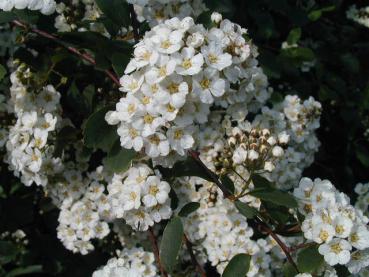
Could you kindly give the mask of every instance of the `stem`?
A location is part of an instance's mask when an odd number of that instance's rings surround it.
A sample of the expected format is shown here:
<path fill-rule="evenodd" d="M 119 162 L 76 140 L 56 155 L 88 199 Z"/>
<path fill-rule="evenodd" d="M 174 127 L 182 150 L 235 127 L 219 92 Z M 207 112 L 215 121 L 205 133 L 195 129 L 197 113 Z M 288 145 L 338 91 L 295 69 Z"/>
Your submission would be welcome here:
<path fill-rule="evenodd" d="M 132 24 L 134 39 L 136 43 L 139 42 L 140 37 L 139 34 L 139 23 L 137 19 L 137 16 L 135 12 L 133 4 L 129 4 L 129 10 Z"/>
<path fill-rule="evenodd" d="M 72 53 L 78 56 L 82 59 L 86 61 L 95 66 L 96 62 L 93 57 L 85 53 L 80 52 L 79 50 L 73 47 L 66 45 L 67 44 L 55 36 L 44 31 L 34 28 L 30 27 L 24 23 L 18 20 L 13 20 L 12 23 L 17 26 L 29 31 L 30 31 L 43 37 L 49 39 L 62 46 Z M 120 87 L 120 83 L 118 79 L 113 72 L 112 72 L 108 70 L 104 70 L 105 74 L 116 84 Z"/>
<path fill-rule="evenodd" d="M 305 248 L 316 245 L 316 243 L 312 242 L 310 243 L 305 243 L 299 244 L 295 246 L 289 247 L 289 252 L 294 252 L 300 249 Z"/>
<path fill-rule="evenodd" d="M 285 254 L 287 259 L 292 266 L 294 267 L 297 272 L 299 272 L 298 268 L 293 259 L 290 252 L 290 248 L 279 238 L 277 234 L 275 234 L 271 228 L 258 217 L 255 217 L 255 219 L 259 225 L 263 230 L 275 240 Z"/>
<path fill-rule="evenodd" d="M 184 234 L 184 239 L 191 258 L 192 263 L 194 266 L 196 270 L 200 275 L 202 277 L 207 277 L 207 276 L 205 272 L 201 266 L 198 262 L 195 255 L 193 251 L 192 244 L 189 240 L 187 236 L 185 235 Z"/>
<path fill-rule="evenodd" d="M 213 172 L 203 163 L 199 157 L 199 155 L 196 151 L 190 150 L 188 152 L 190 155 L 201 168 L 204 169 L 205 172 L 212 181 L 220 188 L 223 193 L 224 197 L 232 201 L 236 200 L 236 197 L 228 191 L 228 190 L 220 181 L 217 175 Z"/>
<path fill-rule="evenodd" d="M 164 269 L 161 263 L 160 259 L 159 250 L 156 237 L 151 227 L 150 226 L 148 230 L 149 238 L 149 239 L 151 243 L 153 252 L 159 269 L 162 277 L 168 277 L 168 275 Z"/>

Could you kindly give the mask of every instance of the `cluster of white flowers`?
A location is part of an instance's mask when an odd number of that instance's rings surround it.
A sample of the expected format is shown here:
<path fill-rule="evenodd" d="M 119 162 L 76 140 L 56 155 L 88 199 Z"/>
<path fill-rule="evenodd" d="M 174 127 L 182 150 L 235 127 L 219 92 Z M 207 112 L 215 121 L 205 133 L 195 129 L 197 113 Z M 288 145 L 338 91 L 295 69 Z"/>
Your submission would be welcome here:
<path fill-rule="evenodd" d="M 108 235 L 110 231 L 107 221 L 111 221 L 110 205 L 106 194 L 104 193 L 105 187 L 103 183 L 103 179 L 99 178 L 101 167 L 84 179 L 79 172 L 73 172 L 69 175 L 73 188 L 70 197 L 64 199 L 60 208 L 58 232 L 58 237 L 62 242 L 66 248 L 74 252 L 78 252 L 82 254 L 86 254 L 95 248 L 90 241 L 95 238 L 101 239 Z"/>
<path fill-rule="evenodd" d="M 84 21 L 88 21 L 88 29 L 91 31 L 98 32 L 103 34 L 107 34 L 107 33 L 103 24 L 95 21 L 102 15 L 100 10 L 94 0 L 73 0 L 70 4 L 66 4 L 62 2 L 57 4 L 56 9 L 57 14 L 54 25 L 56 29 L 60 32 L 69 32 L 74 30 L 85 31 L 86 27 L 79 26 L 76 24 Z"/>
<path fill-rule="evenodd" d="M 295 186 L 302 175 L 303 170 L 312 164 L 314 160 L 314 154 L 318 151 L 320 144 L 315 132 L 320 126 L 321 104 L 311 97 L 303 102 L 298 96 L 289 95 L 285 97 L 284 101 L 271 109 L 267 107 L 263 107 L 261 114 L 256 116 L 255 122 L 263 128 L 268 128 L 274 133 L 286 132 L 290 139 L 284 157 L 276 164 L 276 168 L 269 176 L 279 187 L 287 189 Z"/>
<path fill-rule="evenodd" d="M 27 245 L 29 242 L 24 231 L 20 229 L 18 229 L 15 231 L 10 233 L 9 231 L 6 231 L 0 234 L 0 239 L 3 240 L 8 240 L 8 239 L 12 240 L 17 243 L 23 245 Z"/>
<path fill-rule="evenodd" d="M 207 10 L 205 5 L 202 0 L 127 0 L 127 2 L 133 4 L 136 13 L 137 13 L 139 21 L 147 21 L 150 26 L 155 26 L 160 23 L 162 23 L 166 20 L 175 17 L 182 19 L 189 16 L 195 19 L 203 12 Z"/>
<path fill-rule="evenodd" d="M 154 254 L 146 251 L 142 248 L 133 247 L 135 248 L 125 248 L 118 253 L 118 257 L 110 259 L 105 266 L 97 270 L 93 273 L 92 277 L 153 277 L 157 277 L 161 276 L 157 273 L 157 269 L 155 265 L 155 261 Z"/>
<path fill-rule="evenodd" d="M 299 211 L 306 216 L 302 224 L 302 230 L 306 239 L 316 242 L 320 245 L 318 249 L 320 254 L 324 255 L 325 261 L 332 266 L 337 264 L 346 265 L 349 271 L 354 274 L 359 273 L 361 269 L 369 266 L 369 241 L 368 218 L 359 210 L 350 205 L 350 199 L 343 193 L 338 192 L 334 186 L 327 180 L 316 179 L 313 181 L 308 178 L 302 178 L 298 187 L 294 189 L 294 195 L 299 201 Z"/>
<path fill-rule="evenodd" d="M 213 114 L 228 113 L 241 120 L 245 119 L 248 109 L 256 111 L 266 100 L 269 96 L 266 77 L 257 65 L 256 56 L 256 49 L 244 39 L 245 29 L 227 20 L 220 21 L 219 26 L 207 30 L 201 25 L 194 25 L 192 17 L 181 20 L 174 18 L 156 26 L 135 46 L 134 57 L 127 66 L 126 73 L 120 80 L 122 85 L 121 90 L 127 94 L 116 104 L 116 110 L 108 113 L 105 117 L 109 124 L 119 124 L 118 133 L 121 138 L 122 147 L 139 151 L 143 148 L 148 156 L 153 159 L 154 164 L 169 165 L 180 158 L 186 155 L 186 150 L 196 147 L 195 136 L 202 136 L 201 131 L 206 129 L 206 125 L 211 118 L 210 109 L 215 110 Z"/>
<path fill-rule="evenodd" d="M 56 4 L 57 3 L 53 0 L 1 0 L 0 3 L 0 10 L 9 11 L 10 11 L 14 8 L 15 9 L 27 9 L 36 11 L 40 11 L 42 14 L 49 15 L 55 12 Z"/>
<path fill-rule="evenodd" d="M 352 5 L 347 11 L 346 14 L 347 18 L 356 22 L 368 28 L 369 28 L 369 6 L 364 7 L 360 8 L 357 8 L 356 5 Z"/>
<path fill-rule="evenodd" d="M 128 225 L 135 229 L 143 231 L 164 219 L 170 218 L 172 211 L 170 207 L 170 201 L 169 197 L 170 187 L 168 183 L 161 180 L 160 175 L 154 173 L 152 169 L 145 164 L 136 164 L 123 174 L 115 174 L 107 187 L 109 193 L 108 200 L 111 206 L 111 212 L 114 217 L 120 219 L 124 219 Z"/>
<path fill-rule="evenodd" d="M 26 66 L 20 65 L 18 69 L 11 74 L 11 79 L 12 85 L 10 89 L 11 97 L 9 105 L 16 118 L 16 123 L 10 127 L 6 146 L 8 156 L 6 160 L 14 174 L 19 177 L 25 185 L 29 186 L 33 183 L 44 186 L 48 183 L 48 177 L 62 170 L 62 164 L 60 158 L 53 158 L 54 146 L 49 142 L 55 140 L 55 131 L 61 125 L 60 116 L 61 112 L 60 99 L 60 95 L 51 84 L 39 89 L 26 85 L 33 82 L 32 72 Z"/>
<path fill-rule="evenodd" d="M 358 183 L 355 187 L 355 189 L 354 189 L 357 195 L 358 195 L 356 200 L 355 205 L 356 208 L 361 210 L 366 216 L 369 216 L 369 183 Z"/>

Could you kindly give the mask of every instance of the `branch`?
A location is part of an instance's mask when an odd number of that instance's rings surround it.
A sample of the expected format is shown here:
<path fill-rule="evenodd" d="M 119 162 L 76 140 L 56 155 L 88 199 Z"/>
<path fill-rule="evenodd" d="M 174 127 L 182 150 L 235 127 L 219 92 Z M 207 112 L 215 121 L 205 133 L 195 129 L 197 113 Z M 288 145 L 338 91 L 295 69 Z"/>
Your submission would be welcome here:
<path fill-rule="evenodd" d="M 134 39 L 136 43 L 139 42 L 140 37 L 139 34 L 139 21 L 138 23 L 136 12 L 135 12 L 133 4 L 129 4 L 129 9 L 131 20 L 133 31 Z"/>
<path fill-rule="evenodd" d="M 188 151 L 190 155 L 205 172 L 222 191 L 224 195 L 224 197 L 229 199 L 234 202 L 237 198 L 227 190 L 224 186 L 219 180 L 218 176 L 212 171 L 203 163 L 199 157 L 199 155 L 196 151 L 190 150 Z M 285 254 L 287 258 L 287 259 L 296 270 L 298 272 L 299 272 L 297 266 L 293 260 L 292 256 L 291 256 L 289 247 L 282 242 L 280 239 L 274 232 L 263 220 L 258 217 L 255 217 L 255 220 L 258 226 L 262 229 L 276 241 L 282 250 Z"/>
<path fill-rule="evenodd" d="M 285 254 L 287 259 L 292 266 L 294 267 L 297 272 L 299 272 L 298 268 L 293 259 L 290 252 L 291 252 L 289 247 L 279 238 L 277 234 L 275 234 L 271 228 L 258 217 L 255 217 L 256 222 L 258 223 L 261 228 L 262 229 L 275 240 Z"/>
<path fill-rule="evenodd" d="M 196 270 L 200 275 L 202 277 L 207 277 L 207 276 L 205 272 L 201 266 L 198 262 L 195 255 L 193 251 L 192 244 L 189 240 L 187 236 L 185 235 L 184 234 L 184 239 L 191 258 L 192 263 L 194 266 Z"/>
<path fill-rule="evenodd" d="M 72 53 L 78 56 L 82 59 L 86 61 L 95 66 L 96 62 L 93 57 L 85 53 L 80 52 L 79 50 L 73 47 L 66 45 L 67 44 L 55 36 L 44 31 L 34 28 L 30 27 L 24 23 L 18 20 L 13 20 L 12 23 L 17 26 L 22 28 L 28 31 L 30 31 L 43 37 L 49 39 L 62 46 Z M 118 79 L 113 72 L 112 72 L 108 70 L 104 70 L 105 74 L 116 84 L 120 87 L 120 83 Z"/>
<path fill-rule="evenodd" d="M 160 258 L 158 246 L 156 237 L 151 227 L 149 227 L 148 232 L 149 236 L 149 240 L 150 240 L 155 258 L 162 277 L 168 277 L 168 275 L 164 269 L 161 263 Z"/>

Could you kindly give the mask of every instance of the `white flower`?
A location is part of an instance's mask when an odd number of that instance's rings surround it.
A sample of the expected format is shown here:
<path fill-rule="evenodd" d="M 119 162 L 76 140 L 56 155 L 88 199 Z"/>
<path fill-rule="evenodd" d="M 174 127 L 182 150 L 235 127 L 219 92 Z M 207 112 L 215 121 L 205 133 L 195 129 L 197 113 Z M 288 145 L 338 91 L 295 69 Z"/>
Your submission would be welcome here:
<path fill-rule="evenodd" d="M 313 226 L 312 238 L 315 242 L 319 243 L 323 243 L 330 242 L 332 239 L 335 233 L 335 230 L 333 226 L 329 224 L 321 223 L 318 224 Z"/>
<path fill-rule="evenodd" d="M 221 22 L 222 20 L 222 16 L 221 14 L 217 12 L 213 12 L 211 15 L 211 21 L 217 24 Z"/>
<path fill-rule="evenodd" d="M 169 191 L 170 191 L 170 187 L 168 183 L 164 181 L 162 181 L 156 176 L 149 176 L 147 179 L 145 184 L 143 188 L 144 194 L 145 194 L 142 200 L 146 207 L 152 207 L 158 204 L 163 204 L 167 200 Z"/>
<path fill-rule="evenodd" d="M 145 149 L 145 153 L 150 157 L 155 158 L 159 156 L 166 156 L 168 155 L 170 150 L 169 146 L 169 142 L 166 137 L 166 136 L 161 133 L 156 133 L 146 138 L 144 143 Z"/>
<path fill-rule="evenodd" d="M 200 49 L 202 53 L 205 58 L 206 63 L 211 67 L 220 71 L 229 66 L 232 64 L 232 57 L 231 55 L 227 53 L 223 53 L 222 47 L 214 42 L 210 42 L 209 46 L 204 46 Z"/>
<path fill-rule="evenodd" d="M 185 154 L 185 150 L 189 149 L 193 146 L 194 142 L 194 140 L 191 134 L 192 133 L 187 131 L 191 130 L 187 128 L 173 127 L 168 130 L 167 134 L 171 148 L 175 150 L 178 154 L 184 156 Z"/>
<path fill-rule="evenodd" d="M 333 221 L 333 225 L 335 229 L 335 236 L 336 236 L 340 238 L 347 238 L 349 235 L 353 226 L 353 222 L 348 218 L 343 216 L 336 216 L 336 217 Z"/>
<path fill-rule="evenodd" d="M 278 157 L 278 158 L 282 156 L 283 156 L 284 152 L 283 148 L 279 146 L 274 146 L 272 150 L 272 153 L 274 157 Z"/>
<path fill-rule="evenodd" d="M 118 127 L 117 132 L 120 137 L 120 142 L 121 146 L 127 149 L 131 149 L 133 148 L 137 152 L 141 150 L 143 146 L 143 139 L 140 135 L 140 130 L 137 129 L 132 126 L 124 124 L 122 124 Z"/>
<path fill-rule="evenodd" d="M 337 264 L 341 264 L 343 265 L 348 263 L 350 259 L 350 251 L 352 248 L 350 244 L 346 240 L 340 239 L 334 239 L 329 242 L 330 243 L 320 245 L 318 249 L 319 253 L 324 256 L 325 261 L 330 265 L 332 266 Z"/>
<path fill-rule="evenodd" d="M 369 232 L 366 226 L 360 225 L 362 226 L 354 226 L 348 239 L 352 246 L 360 250 L 365 250 L 363 249 L 369 248 Z"/>
<path fill-rule="evenodd" d="M 362 251 L 358 251 L 352 252 L 350 261 L 347 265 L 348 270 L 353 274 L 358 274 L 363 268 L 367 268 L 369 265 L 369 250 L 366 250 Z"/>
<path fill-rule="evenodd" d="M 201 53 L 199 53 L 195 55 L 195 49 L 192 47 L 184 47 L 181 52 L 182 53 L 175 53 L 173 56 L 177 63 L 176 72 L 181 75 L 194 75 L 200 72 L 202 68 L 204 61 L 203 57 Z"/>
<path fill-rule="evenodd" d="M 120 84 L 123 86 L 119 89 L 124 92 L 129 92 L 133 93 L 139 90 L 144 80 L 144 76 L 139 72 L 135 72 L 130 75 L 125 75 L 121 78 L 120 79 Z"/>
<path fill-rule="evenodd" d="M 232 159 L 235 164 L 241 164 L 246 161 L 247 155 L 247 150 L 246 150 L 242 147 L 240 146 L 236 148 L 233 153 Z"/>
<path fill-rule="evenodd" d="M 225 92 L 226 87 L 226 83 L 224 79 L 219 78 L 219 73 L 215 70 L 208 68 L 194 76 L 193 83 L 193 91 L 200 99 L 203 103 L 210 104 L 214 102 L 214 97 L 221 97 Z"/>
<path fill-rule="evenodd" d="M 158 26 L 153 29 L 154 34 L 151 38 L 151 41 L 158 52 L 165 54 L 171 54 L 179 50 L 181 47 L 183 43 L 182 39 L 183 37 L 183 32 L 178 30 L 172 31 L 168 28 L 163 26 Z"/>
<path fill-rule="evenodd" d="M 188 85 L 187 83 L 183 81 L 183 79 L 180 75 L 174 74 L 168 78 L 163 81 L 160 85 L 168 94 L 168 98 L 169 102 L 172 106 L 176 108 L 180 108 L 185 104 L 186 100 L 186 96 L 188 93 Z"/>
<path fill-rule="evenodd" d="M 176 67 L 176 61 L 165 55 L 161 55 L 158 60 L 154 67 L 153 67 L 145 73 L 145 79 L 148 84 L 155 84 L 160 82 L 166 78 L 166 77 L 171 75 L 174 71 Z"/>

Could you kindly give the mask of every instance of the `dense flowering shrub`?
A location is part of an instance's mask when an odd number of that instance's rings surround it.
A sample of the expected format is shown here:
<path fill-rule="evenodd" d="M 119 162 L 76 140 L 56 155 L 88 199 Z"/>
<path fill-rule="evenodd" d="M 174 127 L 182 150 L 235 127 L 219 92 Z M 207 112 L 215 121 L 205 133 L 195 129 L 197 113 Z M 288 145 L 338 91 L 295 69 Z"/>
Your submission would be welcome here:
<path fill-rule="evenodd" d="M 71 253 L 84 259 L 100 253 L 105 258 L 89 264 L 92 277 L 109 276 L 222 276 L 226 277 L 281 276 L 367 276 L 369 263 L 368 184 L 358 183 L 355 188 L 356 196 L 347 194 L 326 179 L 309 179 L 309 166 L 319 164 L 315 159 L 324 145 L 317 137 L 326 112 L 316 97 L 298 94 L 287 82 L 276 85 L 272 78 L 278 75 L 271 66 L 259 64 L 265 59 L 251 38 L 253 33 L 216 12 L 209 13 L 209 8 L 202 0 L 115 0 L 110 3 L 100 0 L 53 1 L 45 0 L 6 0 L 0 3 L 0 22 L 10 22 L 2 29 L 6 34 L 14 24 L 17 46 L 11 51 L 5 46 L 6 65 L 0 67 L 0 81 L 4 79 L 0 101 L 0 140 L 1 174 L 14 180 L 15 185 L 0 194 L 10 207 L 18 189 L 35 190 L 30 201 L 35 208 L 30 210 L 41 223 L 43 214 L 52 211 L 53 225 L 50 232 Z M 301 29 L 293 29 L 282 45 L 278 62 L 290 58 L 291 63 L 283 66 L 298 69 L 293 78 L 318 73 L 315 79 L 324 73 L 318 58 L 311 54 L 311 48 L 321 47 L 306 39 L 300 42 Z M 20 228 L 0 232 L 0 270 L 5 265 L 18 265 L 26 261 L 28 241 L 27 222 Z M 43 272 L 43 266 L 18 268 L 8 274 Z M 347 10 L 347 17 L 363 24 L 356 7 Z M 330 7 L 309 14 L 310 21 L 317 21 Z M 321 86 L 318 98 L 326 97 L 328 88 Z M 367 156 L 360 154 L 360 163 L 367 164 Z"/>

